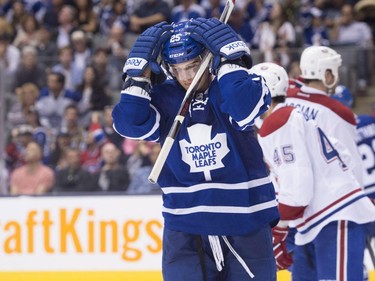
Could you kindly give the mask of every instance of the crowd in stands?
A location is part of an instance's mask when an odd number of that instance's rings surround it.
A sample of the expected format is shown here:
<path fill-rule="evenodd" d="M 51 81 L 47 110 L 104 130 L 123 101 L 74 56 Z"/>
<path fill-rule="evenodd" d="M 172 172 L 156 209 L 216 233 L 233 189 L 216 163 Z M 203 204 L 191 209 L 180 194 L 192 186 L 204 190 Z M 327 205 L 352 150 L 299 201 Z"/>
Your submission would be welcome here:
<path fill-rule="evenodd" d="M 9 194 L 40 194 L 50 192 L 94 192 L 123 191 L 129 193 L 160 192 L 157 186 L 147 183 L 147 177 L 160 149 L 158 144 L 150 144 L 124 139 L 113 130 L 111 117 L 112 107 L 118 100 L 122 83 L 122 68 L 131 47 L 138 35 L 150 26 L 161 21 L 176 22 L 198 17 L 219 17 L 226 1 L 214 0 L 48 0 L 1 0 L 0 5 L 0 65 L 6 104 L 6 140 L 5 161 Z M 297 1 L 237 0 L 235 9 L 228 22 L 233 28 L 252 49 L 260 52 L 263 61 L 277 62 L 288 70 L 292 77 L 296 58 L 290 50 L 311 45 L 352 45 L 363 51 L 358 58 L 362 61 L 358 70 L 358 90 L 365 90 L 371 81 L 370 77 L 368 49 L 372 48 L 375 31 L 374 18 L 367 16 L 367 12 L 375 7 L 359 5 L 361 1 L 343 1 L 307 0 Z"/>

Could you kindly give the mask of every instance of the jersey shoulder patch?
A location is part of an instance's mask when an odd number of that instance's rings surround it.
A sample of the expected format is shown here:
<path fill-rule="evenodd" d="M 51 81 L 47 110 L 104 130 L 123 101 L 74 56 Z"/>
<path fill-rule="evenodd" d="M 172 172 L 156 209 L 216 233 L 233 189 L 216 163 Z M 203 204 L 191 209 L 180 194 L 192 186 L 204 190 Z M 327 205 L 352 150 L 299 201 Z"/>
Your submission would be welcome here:
<path fill-rule="evenodd" d="M 286 124 L 293 110 L 297 110 L 294 107 L 290 106 L 286 106 L 279 109 L 274 112 L 267 118 L 264 120 L 263 124 L 258 133 L 261 137 L 264 137 L 272 133 Z"/>

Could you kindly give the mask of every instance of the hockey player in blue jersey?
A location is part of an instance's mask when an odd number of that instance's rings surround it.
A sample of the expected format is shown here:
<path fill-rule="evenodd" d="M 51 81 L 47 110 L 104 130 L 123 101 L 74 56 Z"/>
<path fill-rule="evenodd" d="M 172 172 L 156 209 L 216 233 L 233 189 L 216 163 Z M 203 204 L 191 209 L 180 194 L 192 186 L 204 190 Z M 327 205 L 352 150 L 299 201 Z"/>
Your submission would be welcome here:
<path fill-rule="evenodd" d="M 125 64 L 123 77 L 125 81 L 120 100 L 113 110 L 114 128 L 120 135 L 129 138 L 164 143 L 184 96 L 198 69 L 206 49 L 214 55 L 211 70 L 207 69 L 202 78 L 184 121 L 181 126 L 158 180 L 163 192 L 163 210 L 164 224 L 162 269 L 164 281 L 188 280 L 201 281 L 225 280 L 236 281 L 252 280 L 261 281 L 276 280 L 276 267 L 273 255 L 271 227 L 278 222 L 279 216 L 273 186 L 268 176 L 261 149 L 253 132 L 253 121 L 268 109 L 270 101 L 269 90 L 259 76 L 247 73 L 251 63 L 250 51 L 229 26 L 215 19 L 200 18 L 172 25 L 161 23 L 150 28 L 138 37 Z M 164 73 L 157 60 L 160 52 L 164 65 L 172 78 L 164 81 Z"/>
<path fill-rule="evenodd" d="M 356 115 L 357 122 L 356 141 L 360 155 L 361 155 L 363 167 L 363 182 L 364 188 L 366 193 L 370 198 L 375 199 L 375 117 L 371 115 L 363 114 Z M 336 89 L 335 93 L 330 96 L 334 99 L 339 101 L 343 104 L 352 109 L 353 103 L 353 98 L 351 93 L 349 89 L 343 85 L 339 85 Z"/>

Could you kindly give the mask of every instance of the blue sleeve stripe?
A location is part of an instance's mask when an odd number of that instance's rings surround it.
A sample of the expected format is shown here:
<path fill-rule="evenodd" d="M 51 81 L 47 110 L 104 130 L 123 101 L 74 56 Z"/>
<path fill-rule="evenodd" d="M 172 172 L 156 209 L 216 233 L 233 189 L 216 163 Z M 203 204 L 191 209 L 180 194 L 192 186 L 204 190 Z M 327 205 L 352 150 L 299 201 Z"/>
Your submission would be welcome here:
<path fill-rule="evenodd" d="M 244 214 L 249 214 L 261 211 L 266 209 L 273 208 L 277 206 L 277 202 L 278 201 L 274 200 L 269 201 L 258 204 L 251 206 L 246 207 L 226 206 L 205 206 L 203 205 L 189 208 L 185 208 L 173 209 L 163 207 L 162 212 L 169 213 L 175 215 L 186 215 L 190 214 L 203 212 L 214 213 L 224 213 L 231 214 L 229 213 Z"/>
<path fill-rule="evenodd" d="M 268 93 L 268 89 L 264 82 L 263 78 L 261 81 L 262 83 L 262 94 L 258 102 L 250 114 L 246 118 L 242 120 L 237 122 L 237 124 L 241 127 L 242 127 L 253 122 L 255 118 L 258 114 L 261 108 L 264 104 L 264 98 L 267 94 Z M 252 80 L 258 80 L 261 78 L 257 77 Z"/>
<path fill-rule="evenodd" d="M 364 186 L 365 192 L 367 195 L 371 194 L 375 192 L 375 184 L 372 184 Z"/>
<path fill-rule="evenodd" d="M 164 194 L 179 193 L 189 193 L 198 192 L 204 190 L 212 189 L 235 190 L 245 190 L 258 187 L 262 185 L 265 185 L 270 183 L 270 181 L 269 177 L 263 177 L 265 178 L 261 178 L 245 182 L 238 183 L 234 184 L 232 183 L 228 184 L 224 183 L 206 183 L 194 185 L 187 187 L 170 187 L 162 188 Z"/>

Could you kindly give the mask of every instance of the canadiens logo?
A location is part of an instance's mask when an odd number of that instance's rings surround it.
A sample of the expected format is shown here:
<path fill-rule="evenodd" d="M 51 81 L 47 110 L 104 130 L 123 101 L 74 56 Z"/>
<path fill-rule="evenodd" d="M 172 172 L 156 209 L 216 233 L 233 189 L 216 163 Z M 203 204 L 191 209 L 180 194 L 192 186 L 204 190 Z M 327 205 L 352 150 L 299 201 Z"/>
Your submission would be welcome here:
<path fill-rule="evenodd" d="M 224 167 L 222 160 L 229 151 L 227 144 L 227 139 L 225 133 L 218 134 L 213 138 L 211 140 L 211 133 L 212 127 L 204 124 L 196 124 L 188 128 L 188 133 L 190 140 L 190 144 L 187 140 L 182 140 L 179 142 L 182 155 L 182 160 L 190 166 L 190 172 L 192 173 L 203 172 L 207 181 L 211 181 L 211 176 L 210 171 Z"/>

